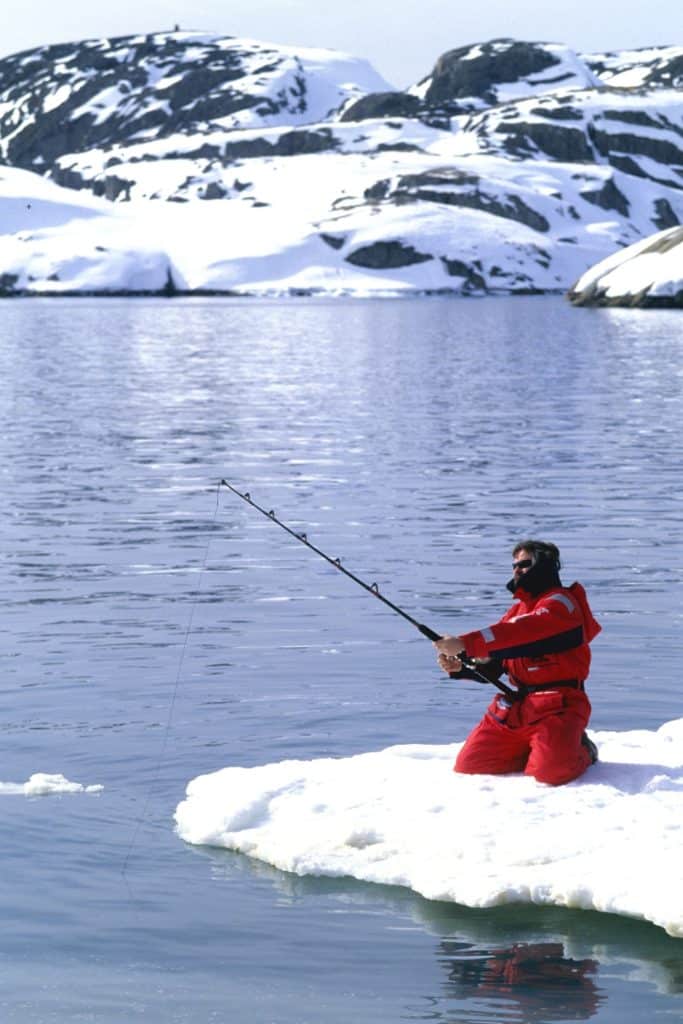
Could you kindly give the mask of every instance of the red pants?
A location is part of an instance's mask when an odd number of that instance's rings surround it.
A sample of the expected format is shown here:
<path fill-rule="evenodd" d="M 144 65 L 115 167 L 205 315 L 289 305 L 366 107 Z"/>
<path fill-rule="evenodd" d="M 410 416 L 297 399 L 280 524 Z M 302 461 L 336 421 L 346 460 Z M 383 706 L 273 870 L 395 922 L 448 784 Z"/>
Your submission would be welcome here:
<path fill-rule="evenodd" d="M 591 708 L 587 697 L 582 691 L 566 688 L 529 695 L 506 708 L 504 699 L 496 697 L 481 722 L 471 733 L 457 756 L 454 768 L 456 772 L 470 774 L 501 774 L 520 772 L 534 777 L 537 781 L 553 785 L 566 783 L 580 776 L 592 762 L 589 752 L 581 743 L 581 737 L 589 719 Z"/>

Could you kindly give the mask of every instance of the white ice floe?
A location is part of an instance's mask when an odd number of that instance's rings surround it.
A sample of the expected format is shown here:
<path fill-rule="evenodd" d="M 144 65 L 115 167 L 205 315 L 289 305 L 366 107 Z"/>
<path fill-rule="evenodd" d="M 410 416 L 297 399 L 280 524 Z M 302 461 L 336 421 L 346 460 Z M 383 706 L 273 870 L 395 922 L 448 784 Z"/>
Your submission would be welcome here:
<path fill-rule="evenodd" d="M 0 782 L 0 795 L 10 795 L 41 796 L 53 794 L 96 793 L 103 791 L 102 785 L 84 785 L 80 783 L 70 781 L 62 774 L 34 773 L 25 783 Z"/>
<path fill-rule="evenodd" d="M 175 813 L 178 834 L 188 843 L 236 850 L 298 875 L 349 876 L 365 881 L 409 887 L 427 898 L 483 908 L 518 901 L 588 909 L 649 920 L 674 936 L 683 938 L 683 718 L 666 724 L 656 731 L 600 732 L 591 734 L 600 747 L 600 759 L 581 779 L 562 787 L 547 787 L 526 776 L 459 776 L 450 769 L 459 746 L 404 745 L 345 758 L 287 761 L 251 768 L 230 767 L 193 779 Z"/>

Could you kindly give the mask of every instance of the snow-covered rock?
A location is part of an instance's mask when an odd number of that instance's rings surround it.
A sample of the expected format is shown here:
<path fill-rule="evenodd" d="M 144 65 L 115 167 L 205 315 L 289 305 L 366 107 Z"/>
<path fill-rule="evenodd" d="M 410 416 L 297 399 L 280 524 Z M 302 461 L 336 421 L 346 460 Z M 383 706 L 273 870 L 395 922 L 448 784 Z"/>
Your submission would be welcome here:
<path fill-rule="evenodd" d="M 177 134 L 198 136 L 217 126 L 228 129 L 303 124 L 324 119 L 346 101 L 373 90 L 391 88 L 366 62 L 331 50 L 286 47 L 247 39 L 181 31 L 44 46 L 0 60 L 0 152 L 7 163 L 43 172 L 61 155 Z"/>
<path fill-rule="evenodd" d="M 458 112 L 480 109 L 514 100 L 545 94 L 561 88 L 585 89 L 599 85 L 601 80 L 576 53 L 566 46 L 552 43 L 527 42 L 511 39 L 497 39 L 451 50 L 440 56 L 430 74 L 408 90 L 410 94 L 420 97 L 430 106 L 449 105 Z"/>
<path fill-rule="evenodd" d="M 583 60 L 602 82 L 618 88 L 636 88 L 644 86 L 664 86 L 668 88 L 677 88 L 683 84 L 683 46 L 662 46 L 597 54 L 583 55 Z"/>
<path fill-rule="evenodd" d="M 594 266 L 576 282 L 569 292 L 570 299 L 575 305 L 662 306 L 683 308 L 683 227 L 679 226 L 660 232 L 613 255 Z"/>
<path fill-rule="evenodd" d="M 683 97 L 680 91 L 669 89 L 641 89 L 631 92 L 604 87 L 599 90 L 562 90 L 540 98 L 497 106 L 471 118 L 465 123 L 464 130 L 476 134 L 482 151 L 504 153 L 522 160 L 548 157 L 558 161 L 612 166 L 637 179 L 648 179 L 677 190 L 683 189 Z M 625 215 L 629 211 L 612 207 Z"/>
<path fill-rule="evenodd" d="M 0 60 L 0 152 L 8 166 L 0 167 L 0 289 L 4 294 L 70 292 L 324 292 L 356 294 L 447 291 L 463 294 L 565 290 L 594 264 L 658 231 L 683 223 L 683 99 L 675 87 L 681 53 L 674 47 L 581 57 L 562 45 L 499 40 L 446 52 L 424 82 L 405 92 L 395 92 L 365 63 L 344 55 L 180 31 L 42 48 Z M 638 79 L 634 89 L 612 85 L 627 71 Z"/>

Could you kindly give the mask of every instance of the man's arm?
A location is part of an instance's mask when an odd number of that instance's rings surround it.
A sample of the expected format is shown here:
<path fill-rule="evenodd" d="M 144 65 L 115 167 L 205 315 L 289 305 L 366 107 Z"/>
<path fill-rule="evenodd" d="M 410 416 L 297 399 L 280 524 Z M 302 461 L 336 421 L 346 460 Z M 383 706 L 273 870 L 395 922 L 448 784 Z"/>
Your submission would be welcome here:
<path fill-rule="evenodd" d="M 479 631 L 474 631 L 453 639 L 460 643 L 460 649 L 470 657 L 480 658 L 493 657 L 499 659 L 526 657 L 538 657 L 571 649 L 584 643 L 583 617 L 578 602 L 564 591 L 551 593 L 541 599 L 532 612 L 517 616 L 513 615 Z M 458 653 L 449 647 L 444 653 L 453 654 Z"/>

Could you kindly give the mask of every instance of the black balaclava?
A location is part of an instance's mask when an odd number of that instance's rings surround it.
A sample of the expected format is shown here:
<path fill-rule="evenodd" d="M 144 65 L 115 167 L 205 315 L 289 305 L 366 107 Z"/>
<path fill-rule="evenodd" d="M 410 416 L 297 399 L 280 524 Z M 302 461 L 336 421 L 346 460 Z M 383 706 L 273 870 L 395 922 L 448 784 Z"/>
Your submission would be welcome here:
<path fill-rule="evenodd" d="M 508 590 L 514 594 L 521 589 L 532 596 L 536 597 L 554 587 L 562 586 L 559 576 L 559 562 L 551 551 L 547 550 L 537 549 L 529 552 L 533 563 L 531 567 L 516 580 L 514 576 L 506 585 Z"/>

